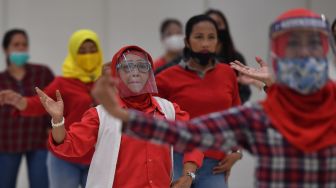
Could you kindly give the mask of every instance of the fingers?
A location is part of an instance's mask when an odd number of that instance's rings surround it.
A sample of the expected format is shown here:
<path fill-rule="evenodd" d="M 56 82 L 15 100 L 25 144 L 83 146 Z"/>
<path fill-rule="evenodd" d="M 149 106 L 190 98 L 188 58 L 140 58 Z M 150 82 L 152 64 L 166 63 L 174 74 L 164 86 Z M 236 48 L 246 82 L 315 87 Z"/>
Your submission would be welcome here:
<path fill-rule="evenodd" d="M 35 91 L 36 91 L 40 99 L 40 101 L 44 107 L 45 109 L 46 107 L 46 102 L 47 98 L 44 92 L 37 87 L 35 87 Z"/>
<path fill-rule="evenodd" d="M 229 170 L 225 172 L 225 181 L 228 185 L 228 181 L 231 171 L 231 170 Z"/>
<path fill-rule="evenodd" d="M 63 101 L 62 98 L 61 94 L 59 90 L 56 90 L 56 95 L 57 101 Z"/>
<path fill-rule="evenodd" d="M 37 87 L 35 87 L 35 91 L 36 91 L 40 98 L 40 99 L 44 99 L 48 98 L 48 97 L 42 90 Z"/>
<path fill-rule="evenodd" d="M 226 170 L 224 166 L 216 166 L 218 167 L 214 167 L 213 170 L 213 174 L 217 174 L 224 173 Z"/>
<path fill-rule="evenodd" d="M 244 65 L 244 64 L 237 60 L 236 59 L 233 63 L 238 65 L 242 67 L 246 67 L 246 65 Z"/>
<path fill-rule="evenodd" d="M 261 57 L 257 56 L 256 55 L 255 59 L 258 64 L 262 67 L 267 66 L 267 65 Z"/>
<path fill-rule="evenodd" d="M 0 101 L 1 105 L 7 104 L 15 106 L 22 97 L 20 94 L 12 90 L 4 90 L 0 92 Z"/>

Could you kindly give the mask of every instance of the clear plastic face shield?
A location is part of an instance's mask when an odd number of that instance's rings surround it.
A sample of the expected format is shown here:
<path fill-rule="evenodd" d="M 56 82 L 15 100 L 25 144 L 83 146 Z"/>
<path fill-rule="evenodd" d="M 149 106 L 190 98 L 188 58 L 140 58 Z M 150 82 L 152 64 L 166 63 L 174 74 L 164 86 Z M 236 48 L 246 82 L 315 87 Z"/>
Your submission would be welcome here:
<path fill-rule="evenodd" d="M 329 79 L 330 64 L 335 54 L 334 41 L 333 43 L 332 34 L 328 22 L 323 16 L 318 17 L 296 17 L 283 19 L 272 24 L 270 32 L 270 44 L 271 50 L 270 57 L 272 65 L 271 67 L 277 84 L 285 85 L 299 93 L 305 95 L 313 93 L 319 90 L 326 84 Z"/>
<path fill-rule="evenodd" d="M 132 50 L 131 51 L 127 51 L 122 54 L 118 61 L 116 67 L 117 71 L 117 75 L 120 79 L 118 87 L 119 94 L 121 98 L 125 98 L 129 97 L 136 96 L 147 93 L 154 94 L 158 93 L 154 75 L 152 67 L 152 62 L 150 62 L 148 56 L 143 52 Z"/>

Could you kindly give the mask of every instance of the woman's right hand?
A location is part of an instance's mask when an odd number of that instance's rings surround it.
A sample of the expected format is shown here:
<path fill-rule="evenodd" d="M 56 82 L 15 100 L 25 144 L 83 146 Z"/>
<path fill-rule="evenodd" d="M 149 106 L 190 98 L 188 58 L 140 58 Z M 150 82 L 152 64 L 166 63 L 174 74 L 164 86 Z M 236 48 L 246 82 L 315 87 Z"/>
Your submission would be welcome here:
<path fill-rule="evenodd" d="M 24 110 L 27 106 L 27 101 L 25 97 L 24 97 L 20 94 L 12 90 L 2 90 L 4 91 L 0 91 L 0 105 L 5 105 L 5 104 L 14 106 L 16 108 L 19 110 Z"/>
<path fill-rule="evenodd" d="M 64 105 L 61 94 L 58 89 L 56 92 L 56 95 L 57 101 L 55 101 L 47 95 L 41 90 L 37 87 L 36 86 L 36 91 L 40 98 L 40 100 L 46 111 L 49 113 L 53 120 L 53 123 L 58 123 L 62 121 L 63 117 Z"/>
<path fill-rule="evenodd" d="M 118 83 L 117 79 L 111 77 L 111 74 L 104 74 L 97 80 L 92 91 L 92 95 L 96 101 L 104 107 L 109 114 L 125 122 L 129 121 L 128 120 L 128 111 L 124 109 L 120 106 L 118 96 L 118 92 L 116 87 Z"/>

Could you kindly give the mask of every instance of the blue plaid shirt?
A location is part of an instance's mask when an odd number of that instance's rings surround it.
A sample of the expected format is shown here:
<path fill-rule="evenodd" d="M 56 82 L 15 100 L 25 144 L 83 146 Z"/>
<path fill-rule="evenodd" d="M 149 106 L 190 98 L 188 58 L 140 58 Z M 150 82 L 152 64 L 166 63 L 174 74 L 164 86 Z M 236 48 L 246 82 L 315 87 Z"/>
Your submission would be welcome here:
<path fill-rule="evenodd" d="M 155 119 L 135 111 L 130 111 L 130 120 L 128 124 L 124 126 L 124 133 L 149 140 L 158 143 L 169 143 L 173 145 L 176 150 L 181 152 L 198 147 L 204 150 L 209 149 L 215 149 L 227 152 L 238 146 L 247 150 L 257 158 L 257 166 L 255 170 L 255 187 L 262 188 L 315 188 L 319 187 L 328 188 L 336 188 L 336 146 L 332 146 L 313 153 L 306 153 L 296 148 L 291 144 L 273 127 L 271 122 L 267 115 L 259 104 L 249 104 L 233 108 L 227 111 L 217 112 L 197 118 L 193 119 L 189 122 L 171 121 Z"/>

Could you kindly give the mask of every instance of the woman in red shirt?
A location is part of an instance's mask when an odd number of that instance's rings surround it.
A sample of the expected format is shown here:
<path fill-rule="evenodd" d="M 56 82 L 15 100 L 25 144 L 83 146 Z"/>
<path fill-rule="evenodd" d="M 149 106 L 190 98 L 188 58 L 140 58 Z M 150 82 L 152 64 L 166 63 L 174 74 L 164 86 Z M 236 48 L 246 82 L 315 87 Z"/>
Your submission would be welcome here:
<path fill-rule="evenodd" d="M 100 76 L 102 68 L 102 52 L 97 34 L 90 30 L 81 30 L 74 32 L 69 41 L 69 51 L 63 65 L 63 75 L 55 78 L 43 91 L 54 98 L 55 91 L 58 90 L 63 94 L 63 98 L 66 104 L 64 112 L 64 116 L 66 117 L 65 127 L 68 131 L 72 123 L 80 120 L 81 117 L 84 112 L 94 105 L 94 102 L 90 94 L 91 89 L 95 80 Z M 64 160 L 63 156 L 58 156 L 49 152 L 47 162 L 50 188 L 73 188 L 82 185 L 84 188 L 87 177 L 89 166 L 94 149 L 82 157 L 81 163 L 71 159 Z M 2 102 L 7 103 L 12 105 L 21 111 L 21 115 L 26 116 L 38 116 L 46 113 L 40 101 L 38 96 L 28 97 L 23 97 L 19 94 L 12 91 L 8 90 L 0 92 L 0 96 L 3 100 Z"/>
<path fill-rule="evenodd" d="M 168 145 L 160 146 L 126 136 L 121 134 L 120 130 L 121 126 L 120 120 L 108 115 L 105 110 L 100 106 L 88 110 L 84 115 L 81 121 L 72 124 L 70 130 L 66 130 L 64 126 L 63 111 L 63 101 L 59 92 L 56 93 L 57 97 L 57 101 L 55 101 L 38 89 L 41 101 L 48 112 L 52 117 L 53 127 L 49 142 L 50 148 L 58 155 L 68 158 L 80 158 L 95 149 L 88 177 L 87 187 L 99 187 L 130 188 L 139 187 L 144 188 L 148 187 L 161 188 L 170 186 L 172 173 L 171 149 Z M 125 108 L 132 108 L 154 116 L 160 118 L 187 120 L 189 117 L 187 113 L 181 110 L 177 105 L 158 97 L 153 97 L 157 92 L 152 66 L 153 62 L 151 57 L 147 52 L 136 46 L 128 46 L 119 50 L 113 57 L 111 67 L 113 76 L 120 79 L 118 89 L 120 104 Z"/>
<path fill-rule="evenodd" d="M 186 24 L 184 58 L 180 63 L 165 70 L 156 76 L 157 83 L 160 96 L 175 102 L 190 114 L 191 118 L 217 111 L 224 110 L 240 104 L 237 79 L 234 71 L 226 64 L 220 63 L 215 59 L 215 55 L 218 45 L 218 29 L 216 23 L 209 17 L 205 15 L 199 15 L 191 18 Z M 180 178 L 177 183 L 180 185 L 186 185 L 190 186 L 191 180 L 187 175 L 190 173 L 195 173 L 197 168 L 197 175 L 192 187 L 195 188 L 207 186 L 214 188 L 222 188 L 226 187 L 226 178 L 229 174 L 232 166 L 241 156 L 237 153 L 227 154 L 216 151 L 210 151 L 202 152 L 198 150 L 193 151 L 184 155 L 177 153 L 174 154 L 174 177 Z"/>

